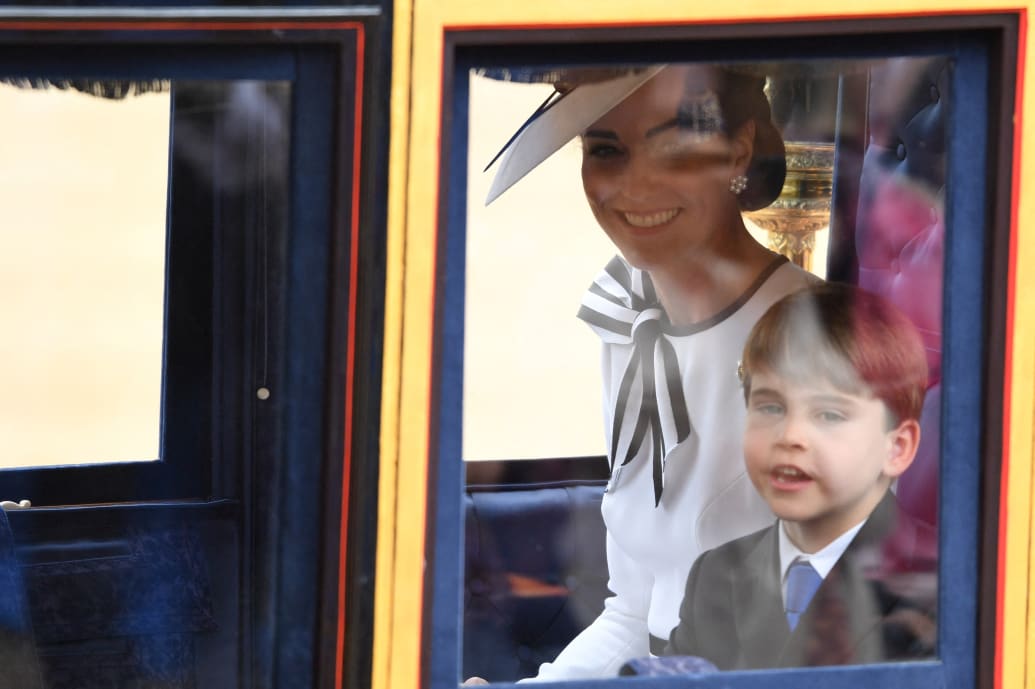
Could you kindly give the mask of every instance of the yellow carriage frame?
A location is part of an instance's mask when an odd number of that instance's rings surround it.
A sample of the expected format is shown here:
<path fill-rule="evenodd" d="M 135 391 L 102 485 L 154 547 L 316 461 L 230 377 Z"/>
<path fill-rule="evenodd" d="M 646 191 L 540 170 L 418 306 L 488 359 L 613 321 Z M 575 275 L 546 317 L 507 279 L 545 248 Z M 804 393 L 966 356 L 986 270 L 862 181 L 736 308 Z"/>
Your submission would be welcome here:
<path fill-rule="evenodd" d="M 386 302 L 375 615 L 372 686 L 376 689 L 416 689 L 421 686 L 426 534 L 433 364 L 434 290 L 439 188 L 436 176 L 410 172 L 439 169 L 444 54 L 447 32 L 519 27 L 632 26 L 699 23 L 728 23 L 924 17 L 966 14 L 1014 14 L 1018 28 L 1011 201 L 1009 269 L 1005 343 L 1002 457 L 997 553 L 998 571 L 993 682 L 996 689 L 1035 689 L 1035 621 L 1027 601 L 1035 590 L 1032 538 L 1035 534 L 1033 451 L 1035 429 L 1035 311 L 1024 310 L 1035 296 L 1035 233 L 1023 229 L 1035 227 L 1035 150 L 1031 137 L 1024 137 L 1022 123 L 1035 121 L 1035 88 L 1026 88 L 1033 51 L 1027 50 L 1027 16 L 1035 0 L 1009 4 L 968 0 L 858 0 L 836 15 L 818 13 L 812 0 L 732 0 L 724 4 L 687 0 L 527 0 L 517 3 L 464 0 L 397 0 L 395 5 L 391 117 Z"/>

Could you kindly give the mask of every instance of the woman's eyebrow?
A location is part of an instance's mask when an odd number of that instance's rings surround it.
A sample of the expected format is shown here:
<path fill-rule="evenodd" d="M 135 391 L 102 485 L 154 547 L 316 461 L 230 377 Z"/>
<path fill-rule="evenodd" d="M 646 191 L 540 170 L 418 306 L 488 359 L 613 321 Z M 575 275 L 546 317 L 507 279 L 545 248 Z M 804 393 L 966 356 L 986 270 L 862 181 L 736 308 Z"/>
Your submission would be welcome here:
<path fill-rule="evenodd" d="M 588 130 L 582 135 L 585 137 L 599 138 L 618 141 L 619 137 L 615 132 L 608 130 Z"/>

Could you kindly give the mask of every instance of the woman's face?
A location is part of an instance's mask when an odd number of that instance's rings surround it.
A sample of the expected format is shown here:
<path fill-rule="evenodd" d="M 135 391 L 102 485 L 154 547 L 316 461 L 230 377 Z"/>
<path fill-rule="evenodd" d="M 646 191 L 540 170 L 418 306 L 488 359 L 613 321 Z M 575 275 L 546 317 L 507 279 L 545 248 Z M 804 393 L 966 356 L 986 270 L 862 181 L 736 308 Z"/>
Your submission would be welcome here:
<path fill-rule="evenodd" d="M 668 66 L 586 130 L 583 136 L 582 180 L 589 204 L 599 224 L 630 263 L 645 270 L 676 264 L 688 253 L 697 253 L 725 240 L 739 211 L 735 195 L 729 189 L 731 176 L 745 172 L 750 159 L 753 122 L 745 126 L 731 138 L 722 134 L 714 71 L 696 66 Z"/>

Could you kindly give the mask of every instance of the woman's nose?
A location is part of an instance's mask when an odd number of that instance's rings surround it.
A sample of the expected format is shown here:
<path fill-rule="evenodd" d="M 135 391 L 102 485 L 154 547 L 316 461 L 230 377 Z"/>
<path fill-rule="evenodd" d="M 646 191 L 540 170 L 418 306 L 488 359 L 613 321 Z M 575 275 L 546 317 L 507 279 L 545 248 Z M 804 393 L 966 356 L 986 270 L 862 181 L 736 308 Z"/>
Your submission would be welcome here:
<path fill-rule="evenodd" d="M 630 155 L 629 162 L 620 179 L 622 193 L 631 200 L 643 200 L 647 199 L 658 190 L 658 181 L 656 166 L 649 158 L 641 153 L 634 153 Z"/>

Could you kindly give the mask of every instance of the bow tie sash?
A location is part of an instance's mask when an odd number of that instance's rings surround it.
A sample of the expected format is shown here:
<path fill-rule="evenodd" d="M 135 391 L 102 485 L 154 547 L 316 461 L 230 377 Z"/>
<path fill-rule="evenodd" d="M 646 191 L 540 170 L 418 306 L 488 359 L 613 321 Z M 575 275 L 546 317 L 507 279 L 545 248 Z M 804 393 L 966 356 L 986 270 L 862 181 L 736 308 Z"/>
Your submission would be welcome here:
<path fill-rule="evenodd" d="M 644 271 L 633 269 L 616 256 L 596 280 L 583 300 L 578 315 L 607 343 L 633 345 L 619 385 L 612 422 L 609 461 L 612 474 L 612 486 L 616 486 L 621 469 L 638 456 L 648 431 L 651 438 L 655 506 L 659 505 L 664 486 L 664 468 L 668 452 L 689 437 L 691 429 L 675 348 L 662 334 L 662 325 L 667 321 L 649 277 Z M 624 452 L 618 452 L 623 429 L 631 428 L 631 434 Z M 641 392 L 638 407 L 633 400 L 633 388 L 638 380 Z M 624 458 L 615 468 L 620 455 Z"/>

